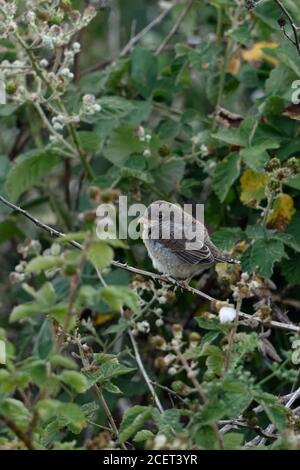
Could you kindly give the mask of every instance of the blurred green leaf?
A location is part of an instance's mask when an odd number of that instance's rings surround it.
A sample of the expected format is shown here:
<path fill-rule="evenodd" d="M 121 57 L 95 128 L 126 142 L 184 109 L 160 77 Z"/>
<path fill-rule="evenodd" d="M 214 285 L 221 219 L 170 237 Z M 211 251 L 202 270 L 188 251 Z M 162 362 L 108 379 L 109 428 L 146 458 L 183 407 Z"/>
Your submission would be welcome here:
<path fill-rule="evenodd" d="M 57 155 L 50 150 L 42 151 L 35 150 L 37 151 L 31 151 L 21 156 L 17 159 L 7 175 L 5 187 L 10 198 L 15 201 L 24 192 L 31 188 L 50 172 L 53 167 L 57 165 L 60 161 Z"/>

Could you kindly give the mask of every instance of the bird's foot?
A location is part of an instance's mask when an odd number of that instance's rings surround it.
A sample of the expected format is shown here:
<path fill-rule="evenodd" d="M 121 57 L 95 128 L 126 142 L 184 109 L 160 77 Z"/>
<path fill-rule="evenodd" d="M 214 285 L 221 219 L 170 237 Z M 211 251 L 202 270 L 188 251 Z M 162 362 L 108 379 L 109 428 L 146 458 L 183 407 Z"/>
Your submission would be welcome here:
<path fill-rule="evenodd" d="M 178 282 L 178 283 L 182 290 L 185 290 L 189 288 L 190 287 L 189 282 L 190 284 L 190 279 L 185 280 L 179 281 Z"/>
<path fill-rule="evenodd" d="M 161 276 L 161 280 L 167 282 L 169 284 L 173 284 L 174 286 L 174 281 L 175 281 L 170 275 L 166 274 L 162 274 Z"/>

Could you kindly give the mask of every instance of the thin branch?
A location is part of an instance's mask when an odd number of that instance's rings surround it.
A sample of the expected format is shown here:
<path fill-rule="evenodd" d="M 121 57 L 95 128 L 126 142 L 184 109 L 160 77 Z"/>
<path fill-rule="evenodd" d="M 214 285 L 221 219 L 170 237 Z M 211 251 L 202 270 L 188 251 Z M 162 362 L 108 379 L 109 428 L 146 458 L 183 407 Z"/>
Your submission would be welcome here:
<path fill-rule="evenodd" d="M 175 286 L 199 296 L 211 302 L 218 301 L 215 298 L 201 291 L 186 284 L 160 274 L 155 273 L 133 267 L 118 261 L 112 261 L 111 266 L 122 269 L 142 276 L 151 278 L 155 281 L 162 282 Z M 0 202 L 9 207 L 18 213 L 20 213 L 28 219 L 32 221 L 36 226 L 48 232 L 52 237 L 65 238 L 67 235 L 59 231 L 42 222 L 20 207 L 10 202 L 0 195 Z M 269 327 L 277 328 L 291 332 L 300 333 L 300 327 L 293 324 L 287 324 L 273 320 L 268 323 Z M 240 317 L 253 321 L 264 324 L 264 322 L 261 318 L 240 311 Z M 76 241 L 67 239 L 69 244 L 81 250 L 83 249 L 82 245 Z"/>
<path fill-rule="evenodd" d="M 97 384 L 97 383 L 93 385 L 93 389 L 94 389 L 98 397 L 101 404 L 106 415 L 112 431 L 116 438 L 117 440 L 119 436 L 119 434 L 118 429 L 116 425 L 115 421 L 108 405 L 103 394 L 101 387 Z M 76 343 L 78 347 L 82 364 L 85 370 L 89 370 L 90 366 L 89 360 L 88 360 L 82 347 L 82 345 L 79 339 L 75 338 L 74 340 Z M 127 450 L 126 444 L 122 444 L 121 446 L 123 450 Z"/>
<path fill-rule="evenodd" d="M 171 29 L 160 45 L 158 47 L 155 53 L 157 55 L 163 50 L 168 43 L 172 37 L 176 33 L 182 22 L 192 6 L 194 0 L 188 0 L 185 6 L 180 13 L 176 21 Z"/>
<path fill-rule="evenodd" d="M 234 343 L 235 339 L 235 336 L 237 331 L 240 313 L 242 303 L 242 299 L 238 298 L 236 305 L 236 315 L 234 323 L 231 330 L 230 330 L 228 338 L 228 343 L 227 347 L 228 347 L 225 358 L 225 370 L 227 371 L 229 368 L 231 363 L 232 357 L 232 347 Z"/>
<path fill-rule="evenodd" d="M 293 19 L 291 15 L 281 0 L 272 0 L 279 8 L 282 12 L 285 18 L 279 18 L 278 23 L 283 32 L 285 36 L 296 48 L 300 56 L 300 43 L 299 39 L 298 34 L 300 27 L 295 24 Z M 265 0 L 256 0 L 254 1 L 250 0 L 246 0 L 246 5 L 249 10 L 256 8 L 260 4 Z M 293 34 L 293 38 L 286 32 L 285 27 L 286 22 L 285 19 L 286 18 L 291 27 Z"/>
<path fill-rule="evenodd" d="M 158 16 L 152 20 L 149 24 L 133 37 L 129 40 L 129 42 L 125 45 L 120 54 L 120 57 L 124 57 L 127 53 L 131 51 L 135 44 L 139 42 L 144 36 L 158 24 L 162 22 L 162 21 L 171 11 L 175 6 L 177 4 L 173 3 L 175 4 L 170 4 L 169 8 L 167 8 Z"/>
<path fill-rule="evenodd" d="M 281 26 L 282 29 L 285 35 L 296 47 L 299 54 L 300 54 L 300 44 L 298 36 L 298 32 L 300 28 L 296 26 L 294 22 L 292 17 L 289 12 L 280 0 L 274 0 L 274 1 L 278 6 L 281 10 L 287 19 L 292 29 L 294 37 L 294 40 L 288 36 L 286 32 L 285 33 L 284 25 Z"/>
<path fill-rule="evenodd" d="M 163 414 L 164 410 L 160 401 L 153 386 L 152 382 L 147 373 L 140 355 L 137 342 L 136 341 L 131 329 L 129 327 L 128 334 L 133 348 L 136 361 L 140 371 L 154 400 L 155 403 L 159 411 Z M 107 284 L 102 275 L 100 271 L 97 268 L 96 270 L 99 278 L 102 284 L 107 288 Z M 120 312 L 123 317 L 124 315 L 123 308 L 121 306 Z"/>
<path fill-rule="evenodd" d="M 177 355 L 188 377 L 192 383 L 199 396 L 204 405 L 207 401 L 207 396 L 203 389 L 202 386 L 195 375 L 193 370 L 190 366 L 188 361 L 185 356 L 181 352 L 179 346 L 174 348 Z M 213 423 L 212 426 L 217 440 L 218 448 L 223 451 L 224 448 L 223 440 L 221 434 L 216 423 Z"/>

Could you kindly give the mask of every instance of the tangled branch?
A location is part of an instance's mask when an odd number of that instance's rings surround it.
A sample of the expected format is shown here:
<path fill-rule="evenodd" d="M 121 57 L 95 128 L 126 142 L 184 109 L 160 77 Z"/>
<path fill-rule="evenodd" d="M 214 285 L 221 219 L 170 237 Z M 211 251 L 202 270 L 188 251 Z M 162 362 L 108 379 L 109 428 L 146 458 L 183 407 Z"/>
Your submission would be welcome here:
<path fill-rule="evenodd" d="M 166 276 L 130 266 L 125 263 L 113 260 L 111 263 L 112 266 L 118 268 L 123 269 L 129 272 L 153 279 L 155 281 L 168 283 L 179 288 L 190 292 L 195 295 L 199 296 L 211 302 L 215 302 L 218 300 L 204 292 L 189 285 L 176 280 L 170 277 L 166 278 Z M 33 216 L 27 211 L 5 199 L 4 197 L 0 195 L 0 202 L 14 210 L 16 212 L 21 214 L 34 223 L 38 227 L 48 232 L 51 237 L 61 238 L 64 239 L 67 235 L 42 222 Z M 284 323 L 272 320 L 268 324 L 269 327 L 277 328 L 291 332 L 300 333 L 300 327 L 291 323 Z M 239 316 L 247 320 L 254 320 L 260 323 L 264 323 L 263 319 L 240 311 Z M 82 250 L 83 246 L 75 240 L 68 240 L 68 243 L 78 249 Z"/>

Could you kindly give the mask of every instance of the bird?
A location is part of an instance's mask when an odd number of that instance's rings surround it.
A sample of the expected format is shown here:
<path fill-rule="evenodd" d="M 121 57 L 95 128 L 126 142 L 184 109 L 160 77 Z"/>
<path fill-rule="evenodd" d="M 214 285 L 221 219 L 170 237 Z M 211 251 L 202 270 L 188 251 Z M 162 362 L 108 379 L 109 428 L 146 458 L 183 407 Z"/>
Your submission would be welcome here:
<path fill-rule="evenodd" d="M 241 264 L 238 260 L 229 257 L 215 246 L 211 240 L 205 225 L 201 222 L 195 219 L 192 215 L 185 211 L 178 205 L 162 200 L 158 200 L 149 205 L 140 219 L 142 239 L 150 257 L 154 268 L 167 278 L 178 279 L 184 280 L 188 282 L 196 275 L 209 268 L 216 263 L 220 263 Z M 196 239 L 195 245 L 187 246 L 194 239 L 189 235 L 192 234 L 195 239 L 195 233 L 200 234 Z"/>

